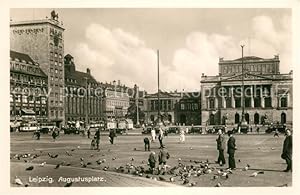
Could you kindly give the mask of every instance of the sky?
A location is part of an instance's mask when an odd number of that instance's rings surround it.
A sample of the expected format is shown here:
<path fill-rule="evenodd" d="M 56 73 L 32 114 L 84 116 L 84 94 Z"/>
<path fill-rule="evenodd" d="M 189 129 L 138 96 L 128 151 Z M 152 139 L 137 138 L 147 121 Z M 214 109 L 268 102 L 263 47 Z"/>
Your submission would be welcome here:
<path fill-rule="evenodd" d="M 288 73 L 292 68 L 292 44 L 291 9 L 258 9 L 203 8 L 144 9 L 140 8 L 133 9 L 123 8 L 101 8 L 80 9 L 76 8 L 62 9 L 56 9 L 60 19 L 63 23 L 65 30 L 64 36 L 65 54 L 71 54 L 74 58 L 77 70 L 84 71 L 90 67 L 93 76 L 100 82 L 119 80 L 128 87 L 136 84 L 142 89 L 151 92 L 157 91 L 157 49 L 160 54 L 160 88 L 165 91 L 199 91 L 202 72 L 206 75 L 217 75 L 219 56 L 225 59 L 236 59 L 241 57 L 241 44 L 245 44 L 244 55 L 248 55 L 266 58 L 271 58 L 279 54 L 281 73 Z M 50 15 L 51 9 L 22 9 L 10 9 L 10 19 L 16 21 L 42 19 Z"/>

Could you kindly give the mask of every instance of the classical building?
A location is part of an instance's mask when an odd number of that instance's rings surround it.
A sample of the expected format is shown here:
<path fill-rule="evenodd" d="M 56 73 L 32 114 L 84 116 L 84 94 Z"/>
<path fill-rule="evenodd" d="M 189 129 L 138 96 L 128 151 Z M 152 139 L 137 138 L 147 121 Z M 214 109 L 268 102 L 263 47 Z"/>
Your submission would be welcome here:
<path fill-rule="evenodd" d="M 181 98 L 181 93 L 175 92 L 167 93 L 169 92 L 162 92 L 161 90 L 160 95 L 160 104 L 158 101 L 158 95 L 157 93 L 153 94 L 147 94 L 144 99 L 145 103 L 144 104 L 145 118 L 145 122 L 148 123 L 154 123 L 158 118 L 158 106 L 160 106 L 160 110 L 161 120 L 171 122 L 169 123 L 175 124 L 177 121 L 175 117 L 176 116 L 175 114 L 176 106 Z"/>
<path fill-rule="evenodd" d="M 90 69 L 84 72 L 77 71 L 75 66 L 74 59 L 69 53 L 64 57 L 65 75 L 65 117 L 67 122 L 72 123 L 77 121 L 81 121 L 82 123 L 87 122 L 88 124 L 93 123 L 99 123 L 102 119 L 103 121 L 102 104 L 103 89 L 101 86 L 95 79 L 92 75 Z"/>
<path fill-rule="evenodd" d="M 292 115 L 293 99 L 292 84 L 292 71 L 288 74 L 280 74 L 279 67 L 279 56 L 275 54 L 274 58 L 266 59 L 250 56 L 233 60 L 225 60 L 222 58 L 219 59 L 219 75 L 215 76 L 210 76 L 202 75 L 201 80 L 201 111 L 202 125 L 212 125 L 223 124 L 232 125 L 237 124 L 241 121 L 242 115 L 242 110 L 243 104 L 245 109 L 245 119 L 250 124 L 277 123 L 291 124 L 293 116 Z M 242 82 L 244 82 L 244 97 L 242 94 Z M 241 70 L 243 66 L 245 70 Z"/>
<path fill-rule="evenodd" d="M 13 20 L 10 24 L 10 46 L 12 50 L 22 53 L 28 54 L 34 61 L 39 63 L 40 67 L 48 77 L 48 90 L 50 91 L 50 95 L 48 103 L 48 117 L 49 121 L 56 122 L 59 127 L 64 120 L 65 115 L 64 110 L 64 100 L 63 95 L 65 78 L 63 61 L 64 55 L 64 29 L 62 25 L 58 20 L 58 17 L 53 10 L 51 13 L 51 18 L 42 19 L 40 20 L 23 21 L 17 22 Z"/>
<path fill-rule="evenodd" d="M 40 67 L 38 63 L 34 62 L 30 56 L 26 54 L 13 51 L 10 51 L 10 121 L 19 121 L 23 119 L 26 115 L 30 116 L 34 116 L 34 118 L 40 122 L 47 121 L 48 116 L 47 107 L 47 98 L 48 86 L 47 84 L 48 80 L 47 76 Z"/>

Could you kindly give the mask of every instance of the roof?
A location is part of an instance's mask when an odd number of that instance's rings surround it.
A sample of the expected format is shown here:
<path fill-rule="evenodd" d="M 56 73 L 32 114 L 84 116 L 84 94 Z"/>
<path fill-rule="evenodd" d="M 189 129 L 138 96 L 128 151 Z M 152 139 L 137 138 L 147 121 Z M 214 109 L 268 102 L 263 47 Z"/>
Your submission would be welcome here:
<path fill-rule="evenodd" d="M 70 85 L 74 85 L 74 83 L 67 80 L 68 79 L 72 79 L 76 80 L 76 84 L 79 85 L 84 86 L 86 85 L 85 81 L 86 77 L 89 83 L 97 83 L 97 82 L 93 76 L 87 73 L 74 70 L 76 71 L 72 72 L 69 72 L 65 71 L 65 77 L 67 86 L 68 84 Z"/>
<path fill-rule="evenodd" d="M 10 51 L 10 56 L 13 60 L 18 59 L 19 61 L 23 61 L 23 60 L 27 62 L 25 63 L 27 63 L 31 62 L 34 66 L 35 63 L 32 59 L 28 54 L 18 52 L 11 50 Z"/>
<path fill-rule="evenodd" d="M 264 59 L 259 57 L 253 56 L 244 56 L 246 57 L 236 59 L 233 61 L 241 61 L 242 59 L 247 61 L 250 60 L 264 60 Z"/>

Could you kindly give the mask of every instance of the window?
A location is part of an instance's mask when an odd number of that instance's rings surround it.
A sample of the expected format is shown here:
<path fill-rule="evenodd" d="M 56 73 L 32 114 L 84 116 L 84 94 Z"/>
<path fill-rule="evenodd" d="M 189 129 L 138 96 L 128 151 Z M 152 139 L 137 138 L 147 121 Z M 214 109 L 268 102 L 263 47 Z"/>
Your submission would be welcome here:
<path fill-rule="evenodd" d="M 183 103 L 180 104 L 180 109 L 183 110 L 185 110 L 185 104 Z"/>
<path fill-rule="evenodd" d="M 215 102 L 214 98 L 210 98 L 209 101 L 209 107 L 210 109 L 214 109 L 215 107 Z"/>
<path fill-rule="evenodd" d="M 58 73 L 58 69 L 55 69 L 55 73 L 57 74 Z"/>
<path fill-rule="evenodd" d="M 287 97 L 281 97 L 280 100 L 280 107 L 287 107 Z"/>
<path fill-rule="evenodd" d="M 265 100 L 265 107 L 268 108 L 272 107 L 272 101 L 271 97 L 266 97 Z"/>
<path fill-rule="evenodd" d="M 241 106 L 241 98 L 235 98 L 235 106 L 236 108 L 240 108 Z"/>
<path fill-rule="evenodd" d="M 54 65 L 57 66 L 58 62 L 56 61 L 55 60 Z"/>

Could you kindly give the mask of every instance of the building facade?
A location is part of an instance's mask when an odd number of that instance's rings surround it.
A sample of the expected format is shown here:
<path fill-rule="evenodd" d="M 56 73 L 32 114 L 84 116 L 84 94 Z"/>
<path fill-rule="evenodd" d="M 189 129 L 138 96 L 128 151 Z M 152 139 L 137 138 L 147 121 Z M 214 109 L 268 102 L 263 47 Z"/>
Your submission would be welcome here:
<path fill-rule="evenodd" d="M 83 72 L 77 71 L 75 66 L 74 59 L 69 53 L 64 57 L 65 75 L 65 116 L 67 123 L 75 123 L 76 121 L 80 121 L 87 124 L 94 123 L 99 123 L 103 120 L 102 103 L 103 89 L 99 83 L 95 79 L 92 75 L 90 69 L 87 69 L 87 72 Z"/>
<path fill-rule="evenodd" d="M 232 125 L 240 123 L 242 116 L 242 107 L 244 107 L 245 118 L 249 125 L 272 123 L 292 124 L 293 92 L 293 82 L 292 71 L 288 74 L 280 74 L 279 69 L 279 56 L 275 55 L 274 58 L 266 59 L 250 56 L 233 60 L 225 60 L 222 58 L 219 59 L 219 76 L 210 76 L 202 75 L 201 80 L 201 111 L 202 125 L 222 125 L 220 124 Z M 242 84 L 244 82 L 244 91 Z"/>
<path fill-rule="evenodd" d="M 48 104 L 48 119 L 52 122 L 56 122 L 59 127 L 64 121 L 65 114 L 64 111 L 64 100 L 63 95 L 65 78 L 63 61 L 64 51 L 64 29 L 62 25 L 58 20 L 57 14 L 53 11 L 50 18 L 40 20 L 24 21 L 17 22 L 13 21 L 10 24 L 10 46 L 12 50 L 19 52 L 28 54 L 34 61 L 38 62 L 42 70 L 48 77 L 48 89 L 50 94 Z"/>
<path fill-rule="evenodd" d="M 25 115 L 32 115 L 37 121 L 42 122 L 47 121 L 48 115 L 48 106 L 47 101 L 48 83 L 47 85 L 48 80 L 47 75 L 43 72 L 38 63 L 34 62 L 30 56 L 26 54 L 13 51 L 10 51 L 10 121 L 21 121 Z"/>

